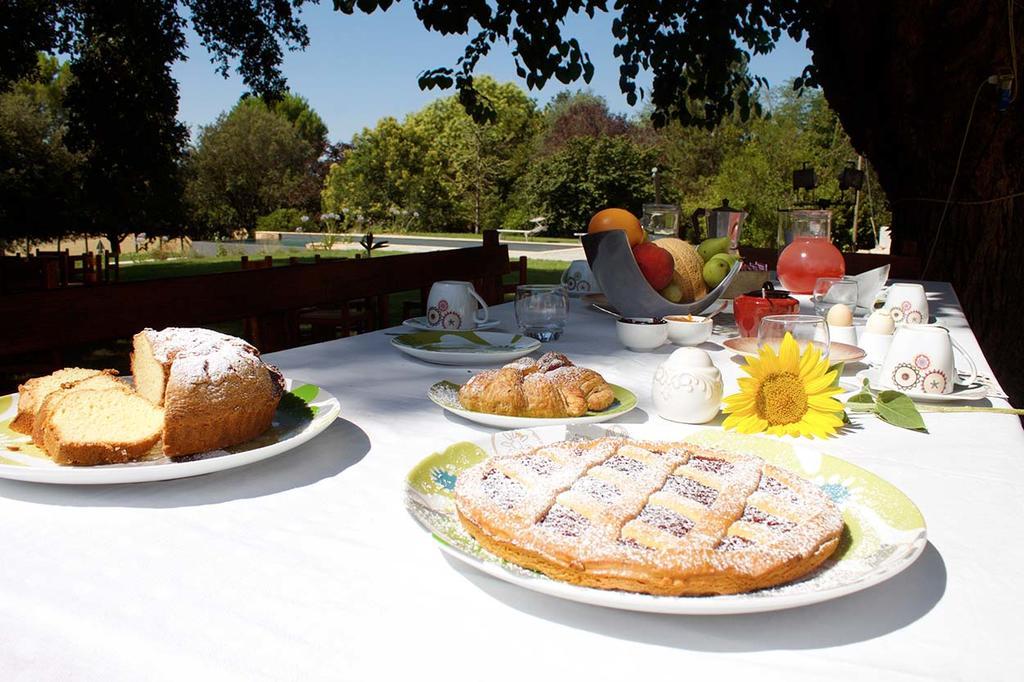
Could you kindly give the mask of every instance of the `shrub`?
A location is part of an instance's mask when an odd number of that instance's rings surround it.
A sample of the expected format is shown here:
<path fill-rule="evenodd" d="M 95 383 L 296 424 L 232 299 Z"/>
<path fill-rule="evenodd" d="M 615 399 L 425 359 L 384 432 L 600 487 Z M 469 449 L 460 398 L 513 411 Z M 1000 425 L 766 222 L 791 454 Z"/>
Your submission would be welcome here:
<path fill-rule="evenodd" d="M 279 208 L 271 213 L 257 219 L 257 230 L 264 231 L 294 231 L 303 224 L 300 218 L 307 213 L 299 209 L 289 208 Z"/>

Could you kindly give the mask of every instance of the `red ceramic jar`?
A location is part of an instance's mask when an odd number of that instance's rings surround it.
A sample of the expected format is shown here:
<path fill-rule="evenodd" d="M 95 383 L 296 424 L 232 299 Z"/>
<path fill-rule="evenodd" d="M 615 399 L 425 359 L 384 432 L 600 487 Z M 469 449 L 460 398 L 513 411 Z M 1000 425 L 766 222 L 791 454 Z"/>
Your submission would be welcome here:
<path fill-rule="evenodd" d="M 799 313 L 800 302 L 788 295 L 788 291 L 775 289 L 769 281 L 763 289 L 740 295 L 733 300 L 734 315 L 741 337 L 756 337 L 761 319 L 768 315 Z"/>

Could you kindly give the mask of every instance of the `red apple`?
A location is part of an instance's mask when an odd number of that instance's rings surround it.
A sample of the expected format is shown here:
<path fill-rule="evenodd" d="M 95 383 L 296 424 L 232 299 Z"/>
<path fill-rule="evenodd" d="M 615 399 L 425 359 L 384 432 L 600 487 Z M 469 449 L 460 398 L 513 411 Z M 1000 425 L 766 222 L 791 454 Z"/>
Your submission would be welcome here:
<path fill-rule="evenodd" d="M 632 251 L 639 267 L 646 280 L 654 289 L 659 290 L 663 289 L 671 283 L 674 270 L 674 259 L 668 251 L 651 242 L 645 242 L 634 246 Z"/>

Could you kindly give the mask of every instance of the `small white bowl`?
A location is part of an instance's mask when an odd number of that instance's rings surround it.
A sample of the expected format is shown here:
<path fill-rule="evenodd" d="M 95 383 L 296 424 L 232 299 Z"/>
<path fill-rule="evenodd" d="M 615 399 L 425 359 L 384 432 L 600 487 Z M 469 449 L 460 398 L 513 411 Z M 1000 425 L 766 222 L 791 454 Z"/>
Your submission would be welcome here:
<path fill-rule="evenodd" d="M 619 340 L 627 349 L 636 352 L 647 352 L 657 349 L 667 341 L 669 324 L 662 319 L 640 318 L 635 319 L 621 318 L 616 323 L 616 329 Z"/>
<path fill-rule="evenodd" d="M 708 340 L 712 334 L 713 322 L 712 318 L 693 315 L 673 315 L 664 318 L 668 325 L 668 339 L 673 343 L 680 346 L 696 346 Z"/>

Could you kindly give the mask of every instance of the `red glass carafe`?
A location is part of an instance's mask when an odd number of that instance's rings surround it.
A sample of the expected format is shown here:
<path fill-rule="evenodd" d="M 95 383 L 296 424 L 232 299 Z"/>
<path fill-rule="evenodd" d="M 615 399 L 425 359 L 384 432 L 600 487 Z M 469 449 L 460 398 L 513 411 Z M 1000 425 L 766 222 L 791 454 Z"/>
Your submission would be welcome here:
<path fill-rule="evenodd" d="M 790 228 L 792 240 L 780 253 L 776 268 L 779 281 L 784 288 L 794 293 L 807 294 L 812 293 L 817 279 L 823 277 L 834 277 L 841 278 L 845 273 L 845 264 L 842 254 L 832 243 L 830 238 L 831 218 L 831 211 L 823 210 L 799 210 L 790 212 Z"/>

